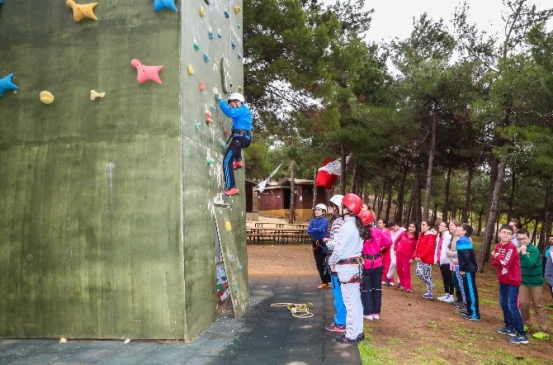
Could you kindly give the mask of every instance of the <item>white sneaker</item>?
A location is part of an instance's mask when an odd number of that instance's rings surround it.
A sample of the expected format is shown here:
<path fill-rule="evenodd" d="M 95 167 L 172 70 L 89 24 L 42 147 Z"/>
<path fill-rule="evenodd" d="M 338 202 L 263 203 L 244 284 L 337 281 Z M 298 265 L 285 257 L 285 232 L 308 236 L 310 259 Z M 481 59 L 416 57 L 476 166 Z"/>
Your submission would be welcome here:
<path fill-rule="evenodd" d="M 372 315 L 374 320 L 379 320 L 380 318 L 379 314 L 374 314 Z"/>
<path fill-rule="evenodd" d="M 447 298 L 444 299 L 443 302 L 448 303 L 452 303 L 456 300 L 454 300 L 454 296 L 452 295 L 448 295 Z"/>
<path fill-rule="evenodd" d="M 445 295 L 438 297 L 437 300 L 443 302 L 448 298 L 449 294 L 445 294 Z"/>
<path fill-rule="evenodd" d="M 390 286 L 394 286 L 394 283 L 392 282 L 390 282 Z"/>
<path fill-rule="evenodd" d="M 364 315 L 363 317 L 364 319 L 372 321 L 374 318 L 375 317 L 371 314 L 372 315 Z"/>

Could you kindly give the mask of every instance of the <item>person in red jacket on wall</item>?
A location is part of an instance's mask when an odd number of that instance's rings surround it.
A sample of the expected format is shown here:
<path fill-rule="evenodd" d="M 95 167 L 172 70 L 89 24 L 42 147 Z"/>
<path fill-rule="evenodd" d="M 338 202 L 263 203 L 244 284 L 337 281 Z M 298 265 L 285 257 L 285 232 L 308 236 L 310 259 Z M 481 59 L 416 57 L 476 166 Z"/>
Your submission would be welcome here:
<path fill-rule="evenodd" d="M 418 239 L 414 257 L 417 261 L 417 268 L 416 272 L 418 277 L 426 284 L 427 289 L 426 293 L 421 296 L 426 299 L 433 299 L 432 291 L 434 286 L 431 275 L 432 267 L 435 263 L 435 245 L 437 234 L 435 230 L 431 228 L 428 221 L 423 220 L 421 223 L 421 232 Z"/>
<path fill-rule="evenodd" d="M 509 335 L 509 343 L 520 344 L 529 344 L 518 305 L 519 288 L 522 282 L 522 278 L 518 248 L 512 241 L 514 231 L 512 227 L 508 225 L 502 225 L 499 231 L 499 235 L 501 242 L 497 244 L 492 254 L 492 265 L 497 267 L 497 274 L 500 285 L 499 301 L 503 312 L 504 320 L 504 327 L 497 329 L 498 334 Z"/>
<path fill-rule="evenodd" d="M 396 268 L 399 280 L 398 290 L 404 290 L 409 293 L 412 292 L 410 263 L 412 263 L 417 241 L 418 231 L 416 223 L 411 223 L 408 227 L 407 231 L 402 232 L 398 237 L 394 243 L 394 250 L 396 253 Z"/>

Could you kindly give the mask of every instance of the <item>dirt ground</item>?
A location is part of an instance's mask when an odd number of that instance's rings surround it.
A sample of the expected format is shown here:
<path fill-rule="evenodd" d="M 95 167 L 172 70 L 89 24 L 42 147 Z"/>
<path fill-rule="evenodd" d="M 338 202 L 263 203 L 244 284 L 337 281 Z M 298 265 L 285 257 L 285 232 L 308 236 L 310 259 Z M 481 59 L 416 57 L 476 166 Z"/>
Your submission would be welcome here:
<path fill-rule="evenodd" d="M 451 304 L 442 303 L 436 300 L 427 300 L 420 296 L 425 292 L 422 284 L 415 274 L 413 265 L 412 269 L 413 293 L 400 292 L 394 287 L 384 287 L 381 321 L 365 322 L 365 329 L 372 337 L 371 343 L 375 346 L 387 349 L 394 363 L 402 364 L 425 363 L 469 364 L 504 364 L 506 358 L 515 363 L 553 363 L 553 340 L 541 341 L 530 337 L 530 345 L 514 345 L 507 342 L 507 338 L 496 333 L 495 329 L 503 326 L 502 314 L 498 301 L 498 285 L 491 265 L 477 280 L 480 297 L 480 308 L 482 320 L 478 322 L 465 321 Z M 250 245 L 248 247 L 249 271 L 250 277 L 268 276 L 310 276 L 316 279 L 317 274 L 310 245 L 292 244 L 287 245 L 279 244 Z M 439 270 L 433 270 L 435 286 L 435 296 L 444 295 L 439 288 L 443 288 Z M 550 324 L 553 328 L 553 315 L 552 300 L 549 295 L 544 295 Z"/>

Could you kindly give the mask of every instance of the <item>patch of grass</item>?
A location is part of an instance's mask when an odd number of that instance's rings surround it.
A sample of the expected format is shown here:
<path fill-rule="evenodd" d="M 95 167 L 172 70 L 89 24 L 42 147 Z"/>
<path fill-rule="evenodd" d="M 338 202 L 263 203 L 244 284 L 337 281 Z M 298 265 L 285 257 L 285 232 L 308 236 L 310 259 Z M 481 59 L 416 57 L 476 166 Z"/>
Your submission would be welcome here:
<path fill-rule="evenodd" d="M 433 330 L 436 331 L 437 327 L 438 327 L 436 321 L 433 321 L 429 322 L 427 326 Z"/>
<path fill-rule="evenodd" d="M 401 345 L 407 342 L 405 339 L 396 337 L 392 337 L 387 340 L 387 346 L 394 347 L 398 345 Z"/>
<path fill-rule="evenodd" d="M 371 329 L 366 325 L 364 329 L 365 335 L 365 340 L 360 342 L 358 347 L 359 349 L 362 364 L 381 365 L 385 365 L 395 363 L 390 355 L 391 348 L 390 350 L 388 347 L 377 347 L 372 344 L 372 333 Z"/>

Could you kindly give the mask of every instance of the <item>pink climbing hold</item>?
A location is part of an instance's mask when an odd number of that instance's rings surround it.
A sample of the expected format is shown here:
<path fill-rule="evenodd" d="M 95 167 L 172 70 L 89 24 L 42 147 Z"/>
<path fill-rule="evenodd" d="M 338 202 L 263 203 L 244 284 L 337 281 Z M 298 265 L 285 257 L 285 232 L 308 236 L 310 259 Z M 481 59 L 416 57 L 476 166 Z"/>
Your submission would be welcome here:
<path fill-rule="evenodd" d="M 131 65 L 137 69 L 137 81 L 141 84 L 149 80 L 157 83 L 162 85 L 162 82 L 160 78 L 159 73 L 164 67 L 163 65 L 157 66 L 148 66 L 144 65 L 137 59 L 131 60 Z"/>
<path fill-rule="evenodd" d="M 213 123 L 212 114 L 210 111 L 206 111 L 205 115 L 205 119 L 206 123 Z"/>

